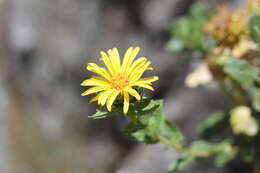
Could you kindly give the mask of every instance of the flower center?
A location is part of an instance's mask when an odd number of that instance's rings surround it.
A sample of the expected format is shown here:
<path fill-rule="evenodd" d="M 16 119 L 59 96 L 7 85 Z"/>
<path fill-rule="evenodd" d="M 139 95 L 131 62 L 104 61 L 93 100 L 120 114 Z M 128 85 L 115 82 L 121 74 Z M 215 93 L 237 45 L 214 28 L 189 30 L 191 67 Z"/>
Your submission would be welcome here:
<path fill-rule="evenodd" d="M 129 85 L 129 80 L 126 74 L 120 73 L 117 74 L 113 76 L 112 77 L 111 83 L 112 87 L 116 89 L 117 90 L 121 90 L 127 86 Z"/>

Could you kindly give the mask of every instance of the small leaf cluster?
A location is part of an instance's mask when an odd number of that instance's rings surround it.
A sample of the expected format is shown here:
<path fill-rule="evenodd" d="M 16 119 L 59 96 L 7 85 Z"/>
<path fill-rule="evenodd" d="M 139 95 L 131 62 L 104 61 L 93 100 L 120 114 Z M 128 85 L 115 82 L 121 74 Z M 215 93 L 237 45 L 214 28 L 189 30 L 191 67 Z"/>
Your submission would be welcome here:
<path fill-rule="evenodd" d="M 198 50 L 202 52 L 206 52 L 210 50 L 215 44 L 215 41 L 211 38 L 206 35 L 202 30 L 203 25 L 205 24 L 208 19 L 214 13 L 206 4 L 200 3 L 198 3 L 193 6 L 192 7 L 190 11 L 188 16 L 178 18 L 177 20 L 173 22 L 169 29 L 172 36 L 172 37 L 168 42 L 166 46 L 168 50 L 176 52 L 180 52 L 186 50 L 190 50 L 194 49 Z"/>

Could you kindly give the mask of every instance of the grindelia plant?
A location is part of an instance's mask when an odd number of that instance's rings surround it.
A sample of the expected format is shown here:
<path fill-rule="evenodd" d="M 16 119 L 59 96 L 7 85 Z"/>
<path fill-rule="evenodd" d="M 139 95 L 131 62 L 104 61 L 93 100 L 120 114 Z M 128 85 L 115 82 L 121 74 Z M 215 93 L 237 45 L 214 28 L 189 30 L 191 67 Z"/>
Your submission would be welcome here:
<path fill-rule="evenodd" d="M 90 118 L 95 119 L 99 119 L 117 115 L 127 117 L 129 121 L 124 130 L 125 135 L 131 140 L 148 144 L 154 144 L 160 142 L 171 148 L 175 149 L 181 152 L 182 154 L 179 160 L 173 162 L 169 167 L 169 171 L 175 171 L 183 168 L 197 157 L 214 157 L 217 164 L 223 164 L 234 158 L 237 153 L 237 149 L 232 144 L 232 140 L 224 140 L 217 143 L 213 143 L 201 140 L 193 142 L 189 146 L 186 142 L 182 134 L 175 125 L 175 124 L 166 119 L 163 110 L 163 100 L 155 100 L 144 96 L 144 89 L 154 90 L 151 84 L 159 79 L 157 76 L 141 78 L 146 70 L 153 70 L 151 63 L 147 58 L 143 57 L 134 60 L 140 49 L 139 47 L 129 47 L 121 61 L 119 53 L 116 48 L 110 49 L 107 52 L 101 51 L 101 60 L 104 64 L 105 67 L 101 67 L 94 63 L 87 63 L 87 70 L 94 73 L 98 75 L 85 80 L 81 84 L 83 87 L 91 87 L 81 94 L 83 96 L 94 94 L 95 96 L 89 102 L 97 102 L 100 107 Z"/>

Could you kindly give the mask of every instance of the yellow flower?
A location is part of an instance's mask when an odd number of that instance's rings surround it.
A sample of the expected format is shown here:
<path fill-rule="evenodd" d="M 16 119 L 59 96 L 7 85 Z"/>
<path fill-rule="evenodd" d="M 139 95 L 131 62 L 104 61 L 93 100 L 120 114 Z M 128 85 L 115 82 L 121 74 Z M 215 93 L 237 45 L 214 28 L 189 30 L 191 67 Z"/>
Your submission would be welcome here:
<path fill-rule="evenodd" d="M 140 78 L 146 70 L 152 70 L 152 67 L 150 67 L 151 62 L 144 57 L 134 60 L 140 50 L 140 47 L 131 47 L 127 49 L 121 64 L 119 52 L 118 52 L 117 48 L 109 49 L 107 53 L 103 51 L 100 52 L 101 56 L 101 61 L 103 61 L 107 69 L 100 67 L 94 63 L 87 63 L 87 70 L 98 74 L 100 76 L 93 76 L 92 78 L 85 80 L 81 83 L 81 86 L 93 86 L 81 94 L 82 96 L 86 96 L 90 94 L 97 93 L 97 94 L 90 102 L 97 101 L 102 106 L 106 105 L 108 111 L 112 111 L 112 106 L 118 95 L 122 95 L 124 101 L 123 105 L 123 111 L 125 115 L 128 111 L 130 102 L 130 96 L 132 96 L 139 100 L 142 98 L 137 91 L 132 87 L 140 87 L 152 90 L 155 90 L 151 87 L 151 83 L 159 79 L 155 76 L 147 78 Z"/>

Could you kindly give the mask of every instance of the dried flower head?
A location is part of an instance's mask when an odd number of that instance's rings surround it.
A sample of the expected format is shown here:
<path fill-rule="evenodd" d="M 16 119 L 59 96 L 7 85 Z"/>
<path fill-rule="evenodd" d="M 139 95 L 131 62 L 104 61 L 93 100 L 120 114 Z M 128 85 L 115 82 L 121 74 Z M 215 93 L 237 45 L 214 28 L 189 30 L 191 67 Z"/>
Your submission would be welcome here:
<path fill-rule="evenodd" d="M 247 16 L 243 11 L 239 10 L 233 11 L 227 8 L 227 7 L 222 6 L 218 8 L 218 11 L 216 15 L 215 15 L 204 25 L 203 30 L 218 41 L 220 45 L 222 45 L 226 47 L 232 47 L 238 43 L 246 34 L 247 26 Z"/>
<path fill-rule="evenodd" d="M 260 0 L 248 0 L 246 4 L 246 8 L 248 12 L 253 13 L 260 13 Z"/>

